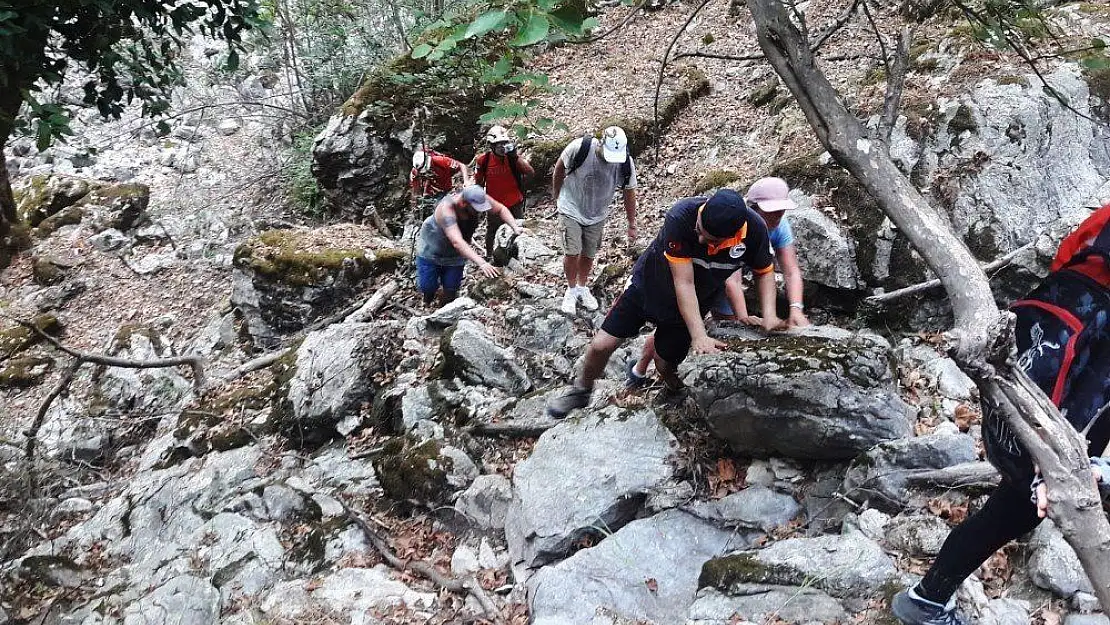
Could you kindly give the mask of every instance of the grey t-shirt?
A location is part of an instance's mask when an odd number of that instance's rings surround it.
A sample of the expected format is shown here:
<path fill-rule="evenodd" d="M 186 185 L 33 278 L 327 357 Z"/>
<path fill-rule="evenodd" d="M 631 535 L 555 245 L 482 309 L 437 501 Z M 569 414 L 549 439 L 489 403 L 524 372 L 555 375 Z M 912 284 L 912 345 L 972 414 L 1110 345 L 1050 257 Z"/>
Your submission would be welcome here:
<path fill-rule="evenodd" d="M 600 142 L 596 140 L 592 144 L 592 148 L 581 166 L 565 179 L 557 201 L 558 210 L 583 225 L 592 225 L 605 221 L 609 214 L 615 191 L 622 186 L 622 164 L 605 162 L 599 153 Z M 565 168 L 569 170 L 583 140 L 579 138 L 571 142 L 563 151 L 560 158 Z M 637 187 L 636 168 L 629 155 L 631 174 L 626 188 L 632 189 Z"/>

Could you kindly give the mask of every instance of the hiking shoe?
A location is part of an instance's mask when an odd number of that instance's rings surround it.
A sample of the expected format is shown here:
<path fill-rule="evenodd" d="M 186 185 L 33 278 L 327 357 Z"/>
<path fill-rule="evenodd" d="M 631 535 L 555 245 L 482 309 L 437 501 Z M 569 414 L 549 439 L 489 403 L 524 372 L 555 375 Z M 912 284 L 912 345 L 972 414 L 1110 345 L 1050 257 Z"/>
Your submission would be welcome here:
<path fill-rule="evenodd" d="M 905 625 L 970 625 L 968 621 L 955 610 L 955 598 L 949 601 L 946 606 L 913 596 L 909 590 L 905 590 L 896 594 L 891 603 L 891 610 L 895 617 Z"/>
<path fill-rule="evenodd" d="M 546 412 L 549 417 L 556 419 L 564 419 L 573 409 L 583 408 L 588 405 L 592 394 L 592 389 L 586 389 L 573 386 L 561 395 L 549 400 L 546 407 Z"/>
<path fill-rule="evenodd" d="M 570 315 L 576 314 L 577 296 L 575 290 L 572 288 L 568 288 L 563 296 L 560 309 L 563 313 Z"/>
<path fill-rule="evenodd" d="M 624 386 L 628 389 L 640 389 L 646 386 L 652 379 L 646 374 L 642 376 L 635 372 L 636 360 L 629 360 L 626 366 L 626 378 Z"/>
<path fill-rule="evenodd" d="M 599 307 L 599 303 L 586 286 L 579 286 L 577 289 L 577 300 L 589 311 L 596 311 Z"/>

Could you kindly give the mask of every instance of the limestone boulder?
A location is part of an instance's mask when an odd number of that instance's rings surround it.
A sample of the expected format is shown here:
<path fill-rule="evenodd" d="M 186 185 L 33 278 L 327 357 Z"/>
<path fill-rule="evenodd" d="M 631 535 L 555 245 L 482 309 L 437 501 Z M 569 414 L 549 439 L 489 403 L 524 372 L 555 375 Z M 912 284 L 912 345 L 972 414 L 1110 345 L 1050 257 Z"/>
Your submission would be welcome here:
<path fill-rule="evenodd" d="M 898 395 L 893 378 L 889 345 L 877 336 L 825 329 L 817 329 L 752 339 L 744 331 L 731 335 L 726 331 L 717 335 L 729 343 L 728 349 L 719 354 L 689 358 L 678 371 L 690 388 L 713 433 L 727 441 L 737 453 L 755 456 L 779 456 L 816 460 L 850 459 L 878 443 L 903 437 L 911 433 L 911 411 Z"/>
<path fill-rule="evenodd" d="M 511 393 L 525 393 L 532 389 L 532 383 L 524 369 L 519 365 L 511 352 L 498 344 L 491 338 L 482 325 L 474 321 L 463 319 L 458 322 L 455 327 L 444 334 L 441 343 L 441 349 L 444 359 L 444 375 L 458 377 L 470 383 L 496 388 Z"/>
<path fill-rule="evenodd" d="M 522 572 L 564 557 L 576 542 L 584 537 L 609 535 L 634 518 L 650 491 L 664 483 L 674 474 L 674 468 L 669 460 L 677 445 L 676 439 L 651 410 L 633 411 L 610 407 L 568 420 L 548 430 L 538 439 L 531 456 L 516 465 L 513 476 L 513 497 L 505 523 L 506 538 L 515 565 L 522 567 Z"/>
<path fill-rule="evenodd" d="M 862 491 L 873 494 L 870 498 L 873 506 L 888 512 L 895 513 L 908 501 L 912 493 L 907 487 L 907 481 L 915 474 L 932 469 L 940 469 L 977 460 L 976 444 L 972 437 L 958 432 L 948 431 L 882 443 L 869 450 L 854 461 L 845 475 L 844 486 L 847 492 Z"/>
<path fill-rule="evenodd" d="M 634 521 L 600 542 L 597 546 L 580 551 L 562 562 L 543 569 L 529 580 L 527 586 L 533 621 L 538 625 L 561 625 L 565 623 L 681 623 L 698 590 L 698 579 L 703 563 L 722 551 L 737 546 L 731 534 L 681 511 L 671 510 L 647 519 Z"/>

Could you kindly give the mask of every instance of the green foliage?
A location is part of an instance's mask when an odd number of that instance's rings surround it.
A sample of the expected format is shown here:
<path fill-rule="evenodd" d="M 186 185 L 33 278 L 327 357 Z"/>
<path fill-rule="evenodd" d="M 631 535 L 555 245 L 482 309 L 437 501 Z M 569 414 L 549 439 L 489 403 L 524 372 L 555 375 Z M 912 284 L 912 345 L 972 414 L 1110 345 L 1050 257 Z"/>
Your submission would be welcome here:
<path fill-rule="evenodd" d="M 286 168 L 285 179 L 290 200 L 296 209 L 312 217 L 320 217 L 324 212 L 324 200 L 316 179 L 311 170 L 312 160 L 312 146 L 314 138 L 322 128 L 315 127 L 304 129 L 295 135 L 292 147 L 291 158 Z"/>
<path fill-rule="evenodd" d="M 229 43 L 233 62 L 244 31 L 259 24 L 256 0 L 187 0 L 171 3 L 151 2 L 147 0 L 62 0 L 30 2 L 0 0 L 0 91 L 22 94 L 30 109 L 39 146 L 70 132 L 65 109 L 55 104 L 41 103 L 33 96 L 61 83 L 67 72 L 81 71 L 88 76 L 83 86 L 85 103 L 96 107 L 104 117 L 118 117 L 126 105 L 136 99 L 143 103 L 143 114 L 156 115 L 168 109 L 168 91 L 181 80 L 176 58 L 186 39 L 196 33 Z M 17 110 L 0 110 L 0 145 L 6 140 L 15 125 L 15 117 L 20 101 L 12 101 Z"/>

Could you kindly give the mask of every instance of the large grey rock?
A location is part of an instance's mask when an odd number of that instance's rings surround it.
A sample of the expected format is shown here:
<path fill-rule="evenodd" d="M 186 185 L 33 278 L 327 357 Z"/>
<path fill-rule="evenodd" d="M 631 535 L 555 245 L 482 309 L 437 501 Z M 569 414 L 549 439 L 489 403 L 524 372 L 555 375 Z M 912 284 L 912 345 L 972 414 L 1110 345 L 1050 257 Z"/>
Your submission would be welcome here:
<path fill-rule="evenodd" d="M 883 443 L 861 455 L 849 468 L 844 479 L 844 492 L 854 492 L 861 489 L 869 495 L 873 506 L 892 513 L 898 512 L 911 494 L 906 488 L 907 480 L 912 475 L 932 469 L 940 469 L 961 463 L 974 462 L 977 458 L 975 440 L 969 435 L 950 433 L 938 433 Z"/>
<path fill-rule="evenodd" d="M 668 480 L 675 471 L 668 461 L 678 442 L 653 412 L 646 410 L 635 412 L 612 407 L 569 420 L 547 431 L 538 439 L 531 456 L 516 465 L 513 477 L 513 498 L 505 524 L 506 537 L 514 563 L 529 569 L 563 557 L 576 541 L 587 535 L 595 536 L 612 533 L 633 518 L 649 491 Z"/>
<path fill-rule="evenodd" d="M 170 580 L 139 601 L 130 605 L 124 610 L 123 625 L 213 625 L 218 622 L 220 613 L 220 594 L 209 582 L 190 575 L 181 575 Z"/>
<path fill-rule="evenodd" d="M 720 354 L 690 358 L 680 369 L 680 374 L 690 387 L 713 432 L 739 453 L 758 456 L 776 455 L 796 458 L 830 460 L 851 458 L 880 442 L 901 438 L 911 433 L 910 410 L 897 394 L 891 370 L 889 346 L 880 338 L 869 335 L 849 335 L 816 328 L 804 333 L 779 334 L 760 340 L 731 339 L 728 350 Z"/>
<path fill-rule="evenodd" d="M 1031 578 L 1036 585 L 1051 591 L 1059 597 L 1068 598 L 1078 592 L 1093 593 L 1093 587 L 1087 577 L 1077 556 L 1060 531 L 1050 520 L 1046 520 L 1036 530 L 1030 543 L 1032 554 L 1029 560 L 1028 568 Z"/>
<path fill-rule="evenodd" d="M 978 621 L 979 625 L 1027 625 L 1030 621 L 1030 611 L 1031 607 L 1028 601 L 1008 598 L 998 598 L 990 601 L 980 612 Z"/>
<path fill-rule="evenodd" d="M 348 417 L 357 416 L 362 403 L 372 399 L 378 385 L 373 376 L 391 371 L 399 359 L 399 353 L 394 349 L 401 327 L 398 321 L 358 324 L 336 324 L 308 335 L 297 350 L 294 373 L 288 383 L 287 403 L 283 408 L 282 430 L 296 441 L 309 443 L 328 439 L 336 433 L 336 424 Z"/>
<path fill-rule="evenodd" d="M 391 578 L 388 570 L 383 564 L 373 568 L 351 568 L 341 569 L 323 580 L 323 585 L 313 594 L 324 605 L 337 610 L 351 613 L 354 622 L 366 622 L 366 618 L 372 616 L 373 611 L 401 605 L 417 608 L 429 608 L 435 603 L 435 593 L 416 592 L 404 584 Z"/>
<path fill-rule="evenodd" d="M 736 587 L 728 596 L 711 587 L 698 592 L 697 598 L 687 611 L 686 625 L 720 625 L 734 623 L 739 619 L 757 623 L 771 622 L 793 625 L 846 622 L 848 617 L 843 607 L 836 599 L 818 589 L 768 585 L 744 585 Z"/>
<path fill-rule="evenodd" d="M 1064 625 L 1110 625 L 1110 618 L 1103 614 L 1068 614 L 1064 620 Z"/>
<path fill-rule="evenodd" d="M 802 207 L 789 213 L 790 224 L 795 237 L 799 265 L 805 281 L 836 289 L 854 290 L 860 288 L 862 284 L 856 264 L 854 242 L 844 234 L 836 223 L 818 210 Z M 797 200 L 806 201 L 797 194 Z"/>
<path fill-rule="evenodd" d="M 451 374 L 471 383 L 494 387 L 512 393 L 524 393 L 531 389 L 532 384 L 527 374 L 506 349 L 493 341 L 481 324 L 464 319 L 458 322 L 454 329 L 446 332 L 442 340 L 442 347 L 445 363 L 445 369 Z"/>
<path fill-rule="evenodd" d="M 892 561 L 878 544 L 858 532 L 845 535 L 828 535 L 812 538 L 794 538 L 776 542 L 763 549 L 745 551 L 713 559 L 707 562 L 703 568 L 700 583 L 702 587 L 714 587 L 728 594 L 736 585 L 755 584 L 767 584 L 815 587 L 836 597 L 856 599 L 881 594 L 882 584 L 899 579 L 899 574 Z"/>
<path fill-rule="evenodd" d="M 792 496 L 761 486 L 751 486 L 715 501 L 698 502 L 689 506 L 688 510 L 700 518 L 708 519 L 727 526 L 767 531 L 786 524 L 800 512 L 801 507 Z"/>
<path fill-rule="evenodd" d="M 131 369 L 103 367 L 99 369 L 97 394 L 108 408 L 125 413 L 149 416 L 175 412 L 185 405 L 192 397 L 192 384 L 181 375 L 179 368 Z M 157 329 L 132 325 L 122 327 L 116 334 L 108 350 L 109 355 L 132 360 L 156 360 L 176 355 L 167 338 Z"/>
<path fill-rule="evenodd" d="M 554 625 L 566 623 L 611 623 L 632 621 L 662 624 L 681 622 L 697 590 L 698 578 L 703 563 L 730 546 L 730 533 L 716 528 L 683 512 L 671 510 L 647 519 L 632 522 L 594 547 L 582 550 L 562 562 L 542 569 L 527 584 L 533 622 L 537 625 Z"/>
<path fill-rule="evenodd" d="M 387 215 L 402 210 L 405 204 L 407 186 L 405 177 L 410 161 L 397 144 L 378 132 L 370 115 L 341 115 L 332 116 L 325 128 L 315 139 L 312 148 L 313 158 L 312 171 L 325 195 L 336 206 L 347 207 L 344 216 L 349 219 L 362 219 L 362 209 L 367 206 L 376 206 Z"/>

